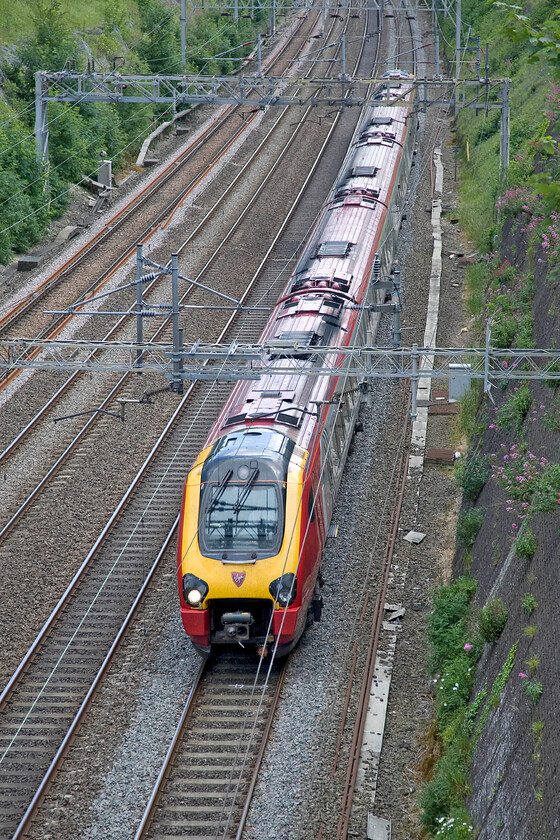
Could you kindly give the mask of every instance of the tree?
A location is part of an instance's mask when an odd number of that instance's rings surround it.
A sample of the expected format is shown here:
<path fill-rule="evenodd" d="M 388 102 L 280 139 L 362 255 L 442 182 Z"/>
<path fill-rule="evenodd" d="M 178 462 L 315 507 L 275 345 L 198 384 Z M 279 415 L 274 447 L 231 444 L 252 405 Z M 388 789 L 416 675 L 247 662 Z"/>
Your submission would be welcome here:
<path fill-rule="evenodd" d="M 554 11 L 552 17 L 539 24 L 533 25 L 529 17 L 520 13 L 520 7 L 507 4 L 496 0 L 495 5 L 506 10 L 510 18 L 511 23 L 507 32 L 514 41 L 526 41 L 532 54 L 531 60 L 538 61 L 542 58 L 546 60 L 555 76 L 560 79 L 560 11 Z"/>

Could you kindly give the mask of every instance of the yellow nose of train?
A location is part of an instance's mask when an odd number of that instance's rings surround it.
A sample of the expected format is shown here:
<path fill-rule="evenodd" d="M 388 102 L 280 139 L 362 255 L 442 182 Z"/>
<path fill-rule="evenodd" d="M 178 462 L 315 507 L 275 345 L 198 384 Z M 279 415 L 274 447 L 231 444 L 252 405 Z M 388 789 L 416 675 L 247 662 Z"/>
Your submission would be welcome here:
<path fill-rule="evenodd" d="M 179 578 L 182 620 L 187 633 L 202 652 L 209 652 L 213 645 L 239 643 L 260 646 L 277 642 L 282 649 L 291 644 L 305 625 L 305 616 L 300 618 L 302 599 L 298 587 L 298 571 L 305 573 L 300 541 L 301 525 L 301 492 L 305 461 L 290 438 L 272 429 L 250 427 L 224 437 L 202 453 L 199 463 L 188 476 L 184 494 L 179 545 Z"/>

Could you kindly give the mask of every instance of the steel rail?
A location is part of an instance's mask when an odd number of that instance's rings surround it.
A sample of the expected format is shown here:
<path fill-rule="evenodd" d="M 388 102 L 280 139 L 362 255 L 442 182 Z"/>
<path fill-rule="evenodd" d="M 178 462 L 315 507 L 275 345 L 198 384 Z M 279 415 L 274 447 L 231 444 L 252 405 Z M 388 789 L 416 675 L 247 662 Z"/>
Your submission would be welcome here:
<path fill-rule="evenodd" d="M 241 840 L 255 789 L 257 784 L 260 770 L 274 721 L 275 713 L 279 703 L 286 672 L 286 667 L 284 667 L 278 680 L 273 698 L 271 710 L 266 722 L 265 729 L 263 733 L 258 753 L 255 759 L 254 768 L 250 781 L 243 808 L 240 818 L 236 834 L 236 840 Z M 287 666 L 289 659 L 283 663 Z"/>
<path fill-rule="evenodd" d="M 389 529 L 380 572 L 381 583 L 373 610 L 370 630 L 358 635 L 369 638 L 368 647 L 362 677 L 356 717 L 347 765 L 346 775 L 338 822 L 336 829 L 336 840 L 347 840 L 352 810 L 354 791 L 358 773 L 369 701 L 380 633 L 383 619 L 384 607 L 398 527 L 405 492 L 409 453 L 409 431 L 402 438 L 406 442 L 399 453 L 395 479 L 394 503 L 390 514 Z M 353 644 L 350 656 L 350 665 L 347 688 L 343 704 L 334 759 L 330 775 L 331 785 L 335 778 L 355 681 L 359 649 L 359 639 Z M 406 388 L 403 396 L 398 427 L 408 429 L 410 424 L 410 394 Z M 359 621 L 360 626 L 364 624 L 368 609 L 369 589 L 364 594 Z M 325 824 L 322 819 L 319 827 L 318 840 L 322 840 Z M 412 23 L 408 17 L 407 18 L 414 47 L 414 37 Z M 416 69 L 416 49 L 413 49 L 413 68 Z"/>
<path fill-rule="evenodd" d="M 186 706 L 184 711 L 155 784 L 134 840 L 142 840 L 146 835 L 151 825 L 165 785 L 171 774 L 171 766 L 176 758 L 188 714 L 188 709 Z M 284 675 L 284 670 L 276 687 L 273 706 L 269 715 L 247 791 L 235 835 L 236 840 L 241 840 L 252 798 L 258 779 L 260 769 L 274 717 L 274 712 L 279 699 Z M 258 273 L 262 269 L 265 263 L 266 257 L 259 266 Z M 329 133 L 329 138 L 335 128 L 334 124 Z M 234 795 L 231 808 L 234 807 L 235 799 Z M 192 692 L 186 705 L 191 702 Z M 284 226 L 289 222 L 286 218 Z M 312 173 L 310 173 L 307 180 L 311 177 Z"/>
<path fill-rule="evenodd" d="M 37 414 L 6 448 L 0 455 L 0 462 L 21 442 L 44 413 L 55 403 L 57 399 L 80 373 L 76 370 L 69 378 Z M 212 124 L 202 138 L 199 138 L 194 147 L 194 151 L 197 151 L 206 139 L 220 127 L 225 121 L 226 117 L 222 117 L 216 124 Z M 189 147 L 187 150 L 182 152 L 177 158 L 172 161 L 162 174 L 169 173 L 174 175 L 178 168 L 177 161 L 184 155 L 190 152 L 193 147 Z M 140 195 L 146 195 L 146 198 L 151 197 L 153 191 L 161 185 L 162 181 L 157 181 L 157 183 L 151 182 L 145 188 Z M 112 337 L 120 325 L 127 319 L 124 315 L 108 332 L 102 340 L 105 341 Z M 274 54 L 271 61 L 271 64 L 278 60 L 288 48 L 289 41 L 286 41 L 279 52 Z M 126 207 L 120 213 L 108 222 L 107 226 L 111 225 L 111 230 L 115 228 L 114 220 L 126 212 Z M 60 269 L 61 273 L 69 268 L 75 267 L 76 263 L 72 262 L 73 258 Z M 85 246 L 91 251 L 99 242 L 96 238 Z M 148 293 L 152 290 L 157 280 L 149 284 L 145 292 Z M 3 384 L 0 377 L 0 391 L 4 389 L 9 383 L 7 379 Z M 195 232 L 183 243 L 181 250 L 190 242 Z M 204 175 L 207 175 L 211 168 L 209 164 L 204 171 Z M 134 312 L 135 304 L 130 307 L 129 312 Z M 165 224 L 168 223 L 170 217 L 167 217 Z M 298 30 L 303 27 L 300 22 Z M 0 318 L 0 328 L 3 322 Z M 228 109 L 228 113 L 234 109 Z M 311 28 L 316 24 L 313 23 Z M 200 224 L 196 230 L 200 228 Z"/>
<path fill-rule="evenodd" d="M 108 220 L 103 230 L 96 234 L 74 255 L 13 307 L 9 312 L 0 318 L 0 329 L 4 330 L 10 327 L 29 306 L 33 305 L 63 279 L 67 273 L 78 267 L 90 253 L 118 230 L 120 226 L 151 198 L 158 189 L 176 174 L 177 170 L 188 161 L 204 144 L 230 117 L 229 111 L 216 122 L 211 124 L 197 140 L 185 150 L 181 151 L 174 160 L 119 211 Z M 98 277 L 84 294 L 93 289 L 105 278 L 105 274 L 113 268 L 114 264 Z M 244 127 L 240 124 L 238 131 Z"/>
<path fill-rule="evenodd" d="M 42 632 L 30 649 L 6 688 L 2 694 L 0 702 L 4 704 L 12 693 L 18 681 L 28 668 L 32 658 L 38 650 L 64 605 L 69 598 L 70 592 L 74 587 L 71 585 L 51 615 L 50 619 L 45 625 Z M 131 497 L 133 489 L 140 479 L 140 473 L 134 481 L 100 536 L 93 549 L 89 552 L 88 556 L 75 576 L 73 583 L 77 584 L 85 572 L 90 561 L 114 522 L 119 516 L 124 508 L 126 501 Z M 173 417 L 169 422 L 166 428 L 170 428 L 174 420 L 179 414 L 188 397 L 188 393 L 182 400 Z M 49 779 L 41 786 L 43 796 L 54 774 L 54 767 L 49 773 Z M 147 465 L 159 447 L 156 443 L 141 472 L 145 471 Z M 190 394 L 195 386 L 188 390 Z M 245 295 L 248 295 L 250 290 L 248 288 Z M 230 318 L 227 325 L 230 326 L 231 322 Z M 160 441 L 165 435 L 161 434 Z M 255 275 L 254 282 L 258 279 Z"/>
<path fill-rule="evenodd" d="M 14 675 L 8 686 L 7 686 L 0 699 L 1 701 L 5 701 L 7 697 L 12 690 L 15 684 L 15 679 L 16 675 Z M 40 640 L 36 640 L 36 644 L 33 645 L 25 659 L 25 663 L 28 665 L 33 651 L 38 649 L 37 648 Z M 122 500 L 117 510 L 111 519 L 112 523 L 117 517 L 118 513 L 124 505 L 124 500 Z M 175 417 L 178 415 L 183 405 L 186 400 L 188 395 L 185 396 L 177 410 L 174 416 Z M 101 542 L 102 538 L 108 531 L 107 525 L 102 534 L 96 543 L 97 547 Z M 129 496 L 132 491 L 132 487 L 136 484 L 136 479 L 128 490 L 131 491 L 125 494 Z M 22 664 L 16 673 L 21 675 L 23 672 L 23 662 Z M 232 322 L 232 318 L 230 318 L 227 325 L 225 329 L 226 329 L 230 326 Z M 80 576 L 80 572 L 78 572 L 75 577 L 76 581 Z M 157 443 L 152 451 L 153 453 L 157 448 Z M 92 556 L 93 550 L 91 551 L 88 556 Z M 169 428 L 171 424 L 173 419 L 168 424 Z M 250 292 L 247 290 L 245 294 L 246 295 Z M 331 127 L 331 132 L 335 128 Z M 311 172 L 308 177 L 311 178 Z M 53 616 L 56 611 L 57 610 L 53 611 Z M 84 563 L 81 570 L 83 571 Z M 192 389 L 189 389 L 189 393 L 190 393 Z"/>
<path fill-rule="evenodd" d="M 66 461 L 87 432 L 95 425 L 101 413 L 121 389 L 132 374 L 125 372 L 97 408 L 97 412 L 90 417 L 68 445 L 64 451 L 7 522 L 0 530 L 0 543 L 19 520 L 27 509 Z M 292 146 L 305 124 L 305 120 L 311 111 L 310 107 L 284 146 L 255 192 L 226 234 L 218 244 L 212 255 L 198 273 L 195 281 L 199 280 L 217 258 L 221 251 L 249 213 L 251 209 L 274 175 Z M 274 132 L 287 116 L 289 111 L 285 108 L 232 181 L 203 218 L 178 249 L 178 253 L 182 252 L 217 211 L 221 204 L 243 177 L 250 166 L 273 136 Z M 181 305 L 196 288 L 192 284 L 179 300 Z M 163 322 L 152 337 L 157 338 L 166 328 L 168 322 Z M 123 315 L 112 330 L 107 334 L 106 339 L 127 319 Z M 148 286 L 149 291 L 159 282 L 157 278 Z M 63 388 L 81 372 L 76 371 Z M 129 311 L 133 314 L 136 304 L 132 304 Z M 31 422 L 24 431 L 28 433 L 32 427 Z M 55 395 L 60 396 L 62 392 L 62 387 Z M 53 401 L 49 401 L 46 407 L 51 407 Z M 36 417 L 42 416 L 43 410 Z M 0 461 L 5 453 L 0 456 Z M 21 442 L 21 436 L 17 439 Z"/>
<path fill-rule="evenodd" d="M 0 330 L 7 329 L 50 291 L 57 286 L 66 275 L 75 269 L 100 245 L 136 213 L 168 181 L 200 150 L 206 141 L 231 119 L 238 109 L 232 106 L 218 121 L 210 126 L 201 137 L 179 155 L 127 205 L 107 222 L 105 229 L 86 243 L 80 251 L 34 290 L 21 300 L 4 316 L 0 318 Z M 149 237 L 163 223 L 163 227 L 167 226 L 173 214 L 183 203 L 186 196 L 201 182 L 256 118 L 258 111 L 248 115 L 202 171 L 186 185 L 135 239 L 133 243 L 108 267 L 96 278 L 74 303 L 74 308 L 83 305 L 104 286 L 113 275 L 131 256 L 137 243 Z M 76 313 L 60 316 L 38 334 L 37 338 L 56 337 L 72 319 Z M 15 369 L 7 373 L 0 374 L 0 392 L 19 375 L 20 369 Z M 279 60 L 288 47 L 287 41 L 282 50 L 270 59 L 269 67 Z M 32 358 L 39 351 L 31 351 Z"/>
<path fill-rule="evenodd" d="M 407 393 L 403 395 L 399 428 L 405 428 L 407 442 L 401 449 L 396 473 L 394 494 L 396 500 L 391 513 L 391 521 L 380 574 L 381 579 L 374 607 L 370 630 L 368 636 L 369 641 L 363 673 L 358 704 L 358 708 L 348 760 L 344 790 L 336 833 L 336 840 L 346 840 L 351 816 L 354 792 L 357 779 L 372 682 L 384 611 L 384 606 L 388 587 L 393 555 L 406 485 L 409 451 L 409 434 L 410 418 L 409 414 L 410 394 L 407 388 Z"/>
<path fill-rule="evenodd" d="M 185 705 L 152 791 L 139 826 L 136 832 L 134 840 L 140 840 L 145 834 L 150 825 L 170 769 L 170 765 L 174 757 L 186 723 L 191 711 L 197 691 L 208 666 L 208 660 L 201 660 L 197 674 L 189 692 Z"/>
<path fill-rule="evenodd" d="M 183 396 L 140 469 L 79 569 L 31 647 L 0 696 L 0 710 L 15 683 L 41 642 L 46 636 L 55 616 L 59 614 L 67 600 L 67 596 L 82 576 L 90 560 L 117 519 L 157 452 L 172 426 L 176 422 L 197 384 L 193 382 Z M 255 286 L 269 256 L 286 228 L 318 166 L 321 158 L 333 133 L 336 123 L 335 119 L 320 149 L 315 162 L 295 198 L 290 209 L 240 300 L 240 303 L 244 303 Z M 238 313 L 233 311 L 218 338 L 218 343 L 223 341 L 236 320 Z"/>
<path fill-rule="evenodd" d="M 177 170 L 189 160 L 207 141 L 239 109 L 235 106 L 230 106 L 220 118 L 205 129 L 203 133 L 186 148 L 179 153 L 169 164 L 122 208 L 113 215 L 105 224 L 105 228 L 85 243 L 83 247 L 31 292 L 23 298 L 6 314 L 0 317 L 0 331 L 12 324 L 12 316 L 21 314 L 21 310 L 29 303 L 34 303 L 64 277 L 67 272 L 76 268 L 87 255 L 101 244 L 140 207 L 168 180 L 176 174 Z M 288 49 L 292 39 L 287 39 L 278 51 L 274 52 L 264 63 L 264 68 L 269 69 L 278 61 Z M 298 31 L 303 27 L 303 18 L 299 18 Z M 253 114 L 245 122 L 252 122 Z M 185 200 L 183 195 L 180 200 Z"/>
<path fill-rule="evenodd" d="M 153 823 L 161 798 L 165 791 L 165 786 L 172 777 L 173 767 L 179 760 L 187 726 L 192 720 L 199 694 L 204 685 L 203 680 L 210 681 L 212 677 L 208 661 L 204 661 L 201 665 L 194 684 L 191 688 L 184 708 L 135 835 L 133 840 L 143 840 L 147 835 Z M 243 762 L 240 779 L 247 783 L 247 790 L 243 796 L 243 805 L 237 807 L 241 812 L 235 838 L 241 838 L 260 769 L 280 699 L 288 660 L 286 658 L 279 666 L 279 672 L 274 677 L 275 683 L 269 706 L 265 710 L 266 715 L 258 749 L 251 756 L 252 761 L 250 773 L 244 774 L 248 762 Z M 231 797 L 234 804 L 238 797 L 239 781 L 236 790 L 232 792 L 229 786 L 229 780 L 223 780 L 226 787 L 222 798 Z M 218 801 L 213 812 L 218 815 L 219 830 L 212 829 L 211 837 L 218 836 L 217 832 L 221 829 L 221 812 L 224 806 Z M 230 777 L 238 767 L 237 763 L 239 752 L 235 751 L 231 758 Z M 250 702 L 238 734 L 242 736 L 250 711 Z M 213 802 L 209 800 L 206 817 L 210 823 L 213 809 Z M 195 767 L 189 776 L 190 788 L 196 780 Z M 253 730 L 257 724 L 256 719 L 250 723 Z M 262 711 L 262 704 L 258 705 L 257 714 Z M 239 682 L 234 676 L 232 682 Z M 206 737 L 209 730 L 205 727 Z"/>
<path fill-rule="evenodd" d="M 38 811 L 54 776 L 72 744 L 88 710 L 91 706 L 103 678 L 107 672 L 115 654 L 118 650 L 146 591 L 177 529 L 179 522 L 178 515 L 141 587 L 99 669 L 71 724 L 17 829 L 11 840 L 18 840 L 25 836 L 26 830 Z"/>

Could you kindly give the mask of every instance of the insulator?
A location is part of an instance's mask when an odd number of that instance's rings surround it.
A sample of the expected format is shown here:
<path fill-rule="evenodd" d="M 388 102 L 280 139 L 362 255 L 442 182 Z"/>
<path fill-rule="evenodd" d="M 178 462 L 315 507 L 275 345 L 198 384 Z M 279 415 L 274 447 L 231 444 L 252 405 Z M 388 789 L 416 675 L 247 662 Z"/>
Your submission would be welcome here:
<path fill-rule="evenodd" d="M 155 279 L 160 276 L 161 272 L 152 272 L 142 276 L 140 279 L 140 282 L 145 283 L 149 282 Z"/>

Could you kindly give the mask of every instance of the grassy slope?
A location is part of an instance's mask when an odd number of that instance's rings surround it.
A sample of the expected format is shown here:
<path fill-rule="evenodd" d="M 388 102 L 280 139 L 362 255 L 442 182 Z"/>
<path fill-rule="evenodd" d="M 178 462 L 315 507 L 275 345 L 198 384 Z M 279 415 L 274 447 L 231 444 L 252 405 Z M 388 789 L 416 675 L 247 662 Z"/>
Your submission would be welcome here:
<path fill-rule="evenodd" d="M 5 45 L 14 43 L 33 31 L 33 25 L 31 8 L 34 4 L 32 0 L 0 0 L 0 43 Z M 88 31 L 100 25 L 104 20 L 107 0 L 61 0 L 61 7 L 64 11 L 71 29 L 78 33 L 85 35 Z M 136 18 L 136 5 L 134 0 L 118 0 L 119 9 L 125 10 L 127 19 Z"/>
<path fill-rule="evenodd" d="M 473 25 L 473 33 L 480 34 L 483 47 L 488 40 L 490 59 L 490 76 L 495 79 L 511 78 L 510 103 L 510 160 L 509 184 L 518 182 L 520 173 L 514 156 L 525 148 L 528 141 L 536 137 L 543 124 L 543 113 L 546 106 L 545 95 L 550 92 L 551 73 L 543 61 L 533 65 L 528 62 L 525 47 L 516 43 L 505 33 L 506 13 L 476 0 L 466 0 L 463 4 L 463 20 Z M 492 239 L 495 201 L 500 191 L 498 172 L 499 150 L 499 110 L 491 111 L 487 116 L 481 111 L 477 117 L 474 111 L 465 109 L 459 114 L 458 125 L 463 167 L 461 206 L 461 215 L 463 223 L 476 244 L 483 251 L 492 250 Z M 555 6 L 548 0 L 531 4 L 532 20 L 551 16 Z M 471 158 L 467 162 L 467 140 Z"/>

